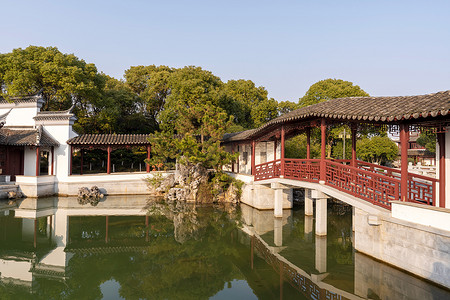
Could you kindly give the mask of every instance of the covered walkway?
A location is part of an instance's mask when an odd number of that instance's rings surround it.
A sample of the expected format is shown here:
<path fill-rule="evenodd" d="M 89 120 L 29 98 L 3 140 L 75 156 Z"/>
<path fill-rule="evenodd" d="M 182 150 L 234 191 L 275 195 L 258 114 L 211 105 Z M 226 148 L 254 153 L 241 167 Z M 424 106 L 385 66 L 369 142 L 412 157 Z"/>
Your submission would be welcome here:
<path fill-rule="evenodd" d="M 243 170 L 250 155 L 250 169 L 255 183 L 274 178 L 282 178 L 326 185 L 386 209 L 391 209 L 391 201 L 401 201 L 450 208 L 450 198 L 446 193 L 446 186 L 449 182 L 450 176 L 447 172 L 446 161 L 450 159 L 450 135 L 447 129 L 450 124 L 450 91 L 426 95 L 398 97 L 354 97 L 334 99 L 292 111 L 273 120 L 258 128 L 239 133 L 225 135 L 224 142 L 233 152 L 242 148 L 245 159 L 241 158 L 231 166 L 232 172 Z M 400 138 L 400 168 L 391 168 L 358 160 L 356 153 L 356 141 L 361 132 L 374 131 L 383 131 Z M 409 133 L 414 131 L 437 134 L 437 178 L 408 172 L 408 158 L 407 154 L 409 138 Z M 327 132 L 334 127 L 344 125 L 350 127 L 352 145 L 350 160 L 326 158 Z M 285 140 L 301 133 L 306 133 L 306 159 L 285 159 Z M 321 148 L 320 158 L 311 159 L 311 132 L 314 127 L 320 128 Z M 266 143 L 265 152 L 257 152 L 259 143 Z M 273 155 L 269 156 L 269 143 L 273 143 Z M 245 151 L 249 145 L 251 154 Z"/>

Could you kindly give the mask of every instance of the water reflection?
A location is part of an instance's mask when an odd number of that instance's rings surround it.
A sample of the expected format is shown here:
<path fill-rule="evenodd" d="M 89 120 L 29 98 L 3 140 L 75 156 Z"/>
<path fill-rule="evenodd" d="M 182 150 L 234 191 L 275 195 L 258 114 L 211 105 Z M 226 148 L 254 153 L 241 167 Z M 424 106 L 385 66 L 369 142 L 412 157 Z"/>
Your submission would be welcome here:
<path fill-rule="evenodd" d="M 228 299 L 232 297 L 239 299 L 359 299 L 363 298 L 422 299 L 443 298 L 450 296 L 446 291 L 355 252 L 352 247 L 351 212 L 338 208 L 329 210 L 327 237 L 319 237 L 314 234 L 314 217 L 304 215 L 302 210 L 284 210 L 282 218 L 273 218 L 273 211 L 260 211 L 244 205 L 239 210 L 232 206 L 220 207 L 201 207 L 179 203 L 164 203 L 149 200 L 145 197 L 109 197 L 99 202 L 97 206 L 81 205 L 73 198 L 25 199 L 11 205 L 0 201 L 0 299 L 108 299 L 112 298 L 135 299 Z"/>

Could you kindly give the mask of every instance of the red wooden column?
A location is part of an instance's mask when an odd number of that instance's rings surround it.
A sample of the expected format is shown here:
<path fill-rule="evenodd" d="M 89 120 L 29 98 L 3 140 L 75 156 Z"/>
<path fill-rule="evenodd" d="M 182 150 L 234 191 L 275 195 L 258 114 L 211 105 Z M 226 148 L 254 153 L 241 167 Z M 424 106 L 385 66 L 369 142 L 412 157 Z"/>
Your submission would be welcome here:
<path fill-rule="evenodd" d="M 408 201 L 408 157 L 407 153 L 409 140 L 409 126 L 405 124 L 401 123 L 403 124 L 400 124 L 400 133 L 401 155 L 401 188 L 400 193 L 401 191 L 401 201 Z"/>
<path fill-rule="evenodd" d="M 149 145 L 147 145 L 147 160 L 150 160 L 151 146 Z M 150 164 L 148 163 L 146 163 L 146 172 L 149 173 L 150 171 Z"/>
<path fill-rule="evenodd" d="M 51 149 L 51 175 L 54 175 L 54 146 L 52 146 Z"/>
<path fill-rule="evenodd" d="M 70 145 L 70 164 L 69 175 L 72 175 L 73 171 L 73 147 L 74 146 Z"/>
<path fill-rule="evenodd" d="M 255 162 L 256 144 L 255 140 L 252 140 L 252 147 L 251 164 L 251 175 L 255 175 Z"/>
<path fill-rule="evenodd" d="M 81 164 L 80 171 L 80 175 L 83 175 L 83 149 L 80 149 L 80 156 Z"/>
<path fill-rule="evenodd" d="M 312 128 L 308 127 L 306 129 L 306 143 L 307 141 L 306 150 L 306 158 L 309 159 L 310 159 L 310 141 L 311 129 Z"/>
<path fill-rule="evenodd" d="M 437 138 L 439 146 L 439 207 L 445 207 L 445 183 L 446 185 L 445 178 L 445 132 L 441 132 L 437 133 Z"/>
<path fill-rule="evenodd" d="M 356 162 L 356 142 L 357 128 L 356 124 L 352 124 L 351 129 L 352 150 L 352 153 L 351 166 L 356 167 L 357 163 Z"/>
<path fill-rule="evenodd" d="M 111 145 L 108 145 L 107 150 L 107 174 L 110 174 L 111 172 Z"/>
<path fill-rule="evenodd" d="M 40 147 L 38 146 L 36 146 L 36 176 L 39 176 L 40 170 Z"/>
<path fill-rule="evenodd" d="M 280 156 L 281 162 L 281 167 L 280 178 L 284 178 L 285 174 L 285 129 L 284 125 L 282 125 L 281 130 L 281 158 Z"/>
<path fill-rule="evenodd" d="M 326 178 L 326 165 L 325 161 L 326 153 L 326 121 L 325 119 L 321 119 L 321 151 L 320 170 L 320 181 L 321 181 L 325 182 Z"/>

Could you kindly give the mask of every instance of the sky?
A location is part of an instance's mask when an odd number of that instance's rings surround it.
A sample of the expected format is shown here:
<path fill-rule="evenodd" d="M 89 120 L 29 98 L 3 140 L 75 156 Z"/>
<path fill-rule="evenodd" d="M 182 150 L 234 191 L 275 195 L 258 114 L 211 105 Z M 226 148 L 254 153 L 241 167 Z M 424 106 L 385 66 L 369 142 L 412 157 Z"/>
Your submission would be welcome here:
<path fill-rule="evenodd" d="M 96 1 L 47 1 L 0 0 L 0 53 L 7 53 L 16 48 L 25 48 L 30 45 L 57 47 L 61 52 L 72 53 L 89 63 L 94 63 L 100 71 L 119 79 L 130 66 L 143 65 L 164 65 L 175 67 L 194 65 L 210 71 L 225 82 L 231 79 L 248 79 L 268 90 L 269 96 L 279 101 L 287 100 L 297 102 L 315 82 L 329 78 L 351 81 L 373 96 L 418 95 L 450 89 L 450 1 L 350 0 L 314 0 L 268 1 L 264 0 L 152 1 Z"/>

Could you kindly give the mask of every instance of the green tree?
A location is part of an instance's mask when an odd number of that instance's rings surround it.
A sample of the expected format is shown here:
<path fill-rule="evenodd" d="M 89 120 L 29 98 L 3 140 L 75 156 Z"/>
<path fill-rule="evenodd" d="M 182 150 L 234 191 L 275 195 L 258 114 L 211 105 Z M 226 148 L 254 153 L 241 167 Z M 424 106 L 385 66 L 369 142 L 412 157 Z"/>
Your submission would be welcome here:
<path fill-rule="evenodd" d="M 19 48 L 14 50 L 10 53 L 0 54 L 0 77 L 1 95 L 6 98 L 11 96 L 26 95 L 31 95 L 40 92 L 45 100 L 45 110 L 60 110 L 68 108 L 74 103 L 86 103 L 92 101 L 101 96 L 101 92 L 105 84 L 105 77 L 98 72 L 95 64 L 89 64 L 72 54 L 63 54 L 55 47 L 46 47 L 30 46 L 24 49 Z"/>
<path fill-rule="evenodd" d="M 185 165 L 200 163 L 205 167 L 219 170 L 221 166 L 230 162 L 233 156 L 225 151 L 219 143 L 227 128 L 232 123 L 232 119 L 219 105 L 219 91 L 223 84 L 218 77 L 209 72 L 197 67 L 189 66 L 175 71 L 169 79 L 169 83 L 171 91 L 165 102 L 164 107 L 159 116 L 161 133 L 155 134 L 151 140 L 152 144 L 160 144 L 154 148 L 160 160 L 166 161 L 171 158 L 175 158 Z M 172 147 L 168 152 L 166 147 Z"/>
<path fill-rule="evenodd" d="M 159 66 L 151 65 L 149 66 L 133 66 L 126 70 L 124 76 L 126 80 L 126 84 L 130 87 L 132 91 L 136 93 L 143 101 L 139 103 L 140 111 L 148 118 L 152 118 L 158 124 L 158 114 L 163 110 L 165 102 L 171 91 L 170 79 L 172 75 L 176 70 L 176 69 L 165 66 Z"/>
<path fill-rule="evenodd" d="M 307 151 L 306 134 L 301 134 L 289 139 L 285 141 L 285 158 L 293 158 L 306 159 L 307 155 Z M 320 158 L 320 142 L 313 142 L 314 136 L 312 136 L 311 139 L 310 158 Z"/>
<path fill-rule="evenodd" d="M 223 87 L 221 95 L 219 99 L 219 106 L 223 108 L 228 114 L 234 117 L 234 122 L 239 125 L 247 129 L 257 127 L 278 116 L 278 112 L 277 110 L 278 104 L 273 98 L 269 99 L 267 91 L 264 87 L 258 87 L 250 80 L 229 80 Z"/>
<path fill-rule="evenodd" d="M 278 103 L 278 113 L 281 115 L 297 109 L 298 108 L 298 103 L 293 102 L 289 101 L 282 101 Z"/>
<path fill-rule="evenodd" d="M 398 148 L 397 144 L 387 137 L 383 136 L 375 136 L 371 138 L 364 138 L 357 142 L 357 156 L 363 160 L 366 161 L 385 165 L 386 164 L 394 160 L 398 155 Z"/>
<path fill-rule="evenodd" d="M 426 148 L 429 152 L 434 153 L 436 152 L 436 133 L 422 132 L 419 136 L 417 140 L 416 139 L 417 144 L 418 144 Z"/>
<path fill-rule="evenodd" d="M 363 90 L 357 85 L 355 85 L 351 82 L 338 79 L 326 79 L 317 82 L 311 86 L 303 97 L 299 99 L 299 107 L 303 107 L 333 99 L 337 98 L 348 97 L 368 96 L 370 95 Z"/>

